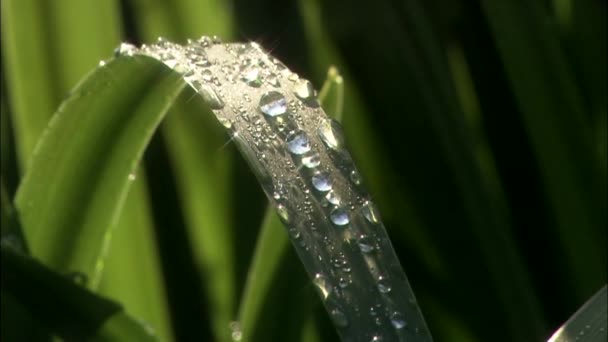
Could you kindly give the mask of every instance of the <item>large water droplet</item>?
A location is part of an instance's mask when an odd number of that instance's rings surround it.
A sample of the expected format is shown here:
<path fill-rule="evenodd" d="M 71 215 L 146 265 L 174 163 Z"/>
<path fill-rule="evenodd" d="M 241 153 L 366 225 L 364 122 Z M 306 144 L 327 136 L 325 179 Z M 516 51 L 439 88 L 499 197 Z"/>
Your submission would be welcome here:
<path fill-rule="evenodd" d="M 311 154 L 306 156 L 303 156 L 301 160 L 303 165 L 308 168 L 314 168 L 320 165 L 320 157 L 318 153 L 315 152 Z"/>
<path fill-rule="evenodd" d="M 326 194 L 326 198 L 328 202 L 334 205 L 339 205 L 340 203 L 340 199 L 338 195 L 336 194 L 335 190 L 331 190 Z"/>
<path fill-rule="evenodd" d="M 339 123 L 332 119 L 326 119 L 321 122 L 318 129 L 318 133 L 324 143 L 329 147 L 333 149 L 338 149 L 342 147 L 344 139 L 342 130 Z"/>
<path fill-rule="evenodd" d="M 312 183 L 315 188 L 319 191 L 324 192 L 331 190 L 332 186 L 332 182 L 330 177 L 329 176 L 326 172 L 321 172 L 314 175 L 313 175 L 312 179 Z"/>
<path fill-rule="evenodd" d="M 319 107 L 319 103 L 315 96 L 315 91 L 312 83 L 305 79 L 299 81 L 295 88 L 294 94 L 306 105 L 314 108 Z"/>
<path fill-rule="evenodd" d="M 390 316 L 391 324 L 397 329 L 401 329 L 403 328 L 407 325 L 405 320 L 403 316 L 400 312 L 396 311 L 394 311 Z"/>
<path fill-rule="evenodd" d="M 236 321 L 232 321 L 234 322 L 230 322 L 229 327 L 231 331 L 231 336 L 234 342 L 235 341 L 240 341 L 242 338 L 242 332 L 240 323 Z"/>
<path fill-rule="evenodd" d="M 287 136 L 286 141 L 288 149 L 292 154 L 300 155 L 310 151 L 311 148 L 309 139 L 305 132 L 301 131 L 293 132 Z"/>
<path fill-rule="evenodd" d="M 346 316 L 341 310 L 337 309 L 332 309 L 330 313 L 330 315 L 335 325 L 339 327 L 344 327 L 348 326 L 348 320 Z"/>
<path fill-rule="evenodd" d="M 373 251 L 374 250 L 373 239 L 365 235 L 361 235 L 358 240 L 358 245 L 360 249 L 363 253 L 369 253 Z"/>
<path fill-rule="evenodd" d="M 361 210 L 363 214 L 363 215 L 370 223 L 375 224 L 379 223 L 380 220 L 378 211 L 372 201 L 366 201 L 362 207 Z"/>
<path fill-rule="evenodd" d="M 260 99 L 259 104 L 259 109 L 265 114 L 272 117 L 284 114 L 287 110 L 287 101 L 283 94 L 279 92 L 275 91 L 270 91 L 263 94 Z"/>
<path fill-rule="evenodd" d="M 330 219 L 335 225 L 342 226 L 347 225 L 350 221 L 348 213 L 344 208 L 337 208 L 333 210 L 332 210 L 330 214 Z"/>

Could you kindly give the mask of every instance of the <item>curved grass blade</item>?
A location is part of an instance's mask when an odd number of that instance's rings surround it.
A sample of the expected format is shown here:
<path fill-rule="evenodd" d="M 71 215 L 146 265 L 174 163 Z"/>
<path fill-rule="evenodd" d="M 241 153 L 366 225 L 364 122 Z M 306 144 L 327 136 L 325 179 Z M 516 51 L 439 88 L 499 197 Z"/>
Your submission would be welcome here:
<path fill-rule="evenodd" d="M 32 254 L 45 264 L 61 273 L 77 272 L 89 279 L 88 286 L 95 289 L 104 264 L 99 257 L 103 255 L 110 236 L 111 228 L 115 225 L 131 182 L 130 177 L 154 131 L 177 95 L 182 91 L 184 84 L 175 73 L 170 72 L 149 58 L 135 57 L 114 60 L 90 74 L 77 88 L 73 94 L 59 109 L 41 140 L 32 161 L 31 168 L 27 173 L 17 192 L 16 205 Z"/>
<path fill-rule="evenodd" d="M 286 269 L 285 264 L 289 262 L 285 257 L 289 241 L 279 217 L 272 206 L 268 206 L 261 227 L 248 275 L 238 314 L 238 329 L 234 330 L 232 337 L 249 341 L 265 328 L 260 317 L 268 317 L 263 314 L 264 310 L 273 295 L 271 289 L 279 282 L 281 269 Z M 319 94 L 319 101 L 330 115 L 340 122 L 342 115 L 343 95 L 342 91 L 343 83 L 341 77 L 335 68 L 329 68 L 328 76 Z M 308 333 L 314 330 L 314 323 L 304 329 Z M 277 328 L 279 324 L 274 324 L 269 329 Z"/>
<path fill-rule="evenodd" d="M 192 249 L 200 276 L 205 279 L 203 284 L 212 317 L 209 323 L 218 341 L 231 341 L 228 325 L 234 319 L 238 290 L 241 285 L 238 279 L 238 259 L 245 249 L 240 244 L 253 244 L 236 229 L 251 230 L 248 226 L 236 226 L 236 217 L 245 215 L 232 213 L 233 191 L 232 181 L 234 149 L 226 148 L 229 143 L 225 132 L 201 99 L 192 92 L 184 92 L 172 108 L 161 128 L 182 209 L 190 243 L 187 247 Z M 153 42 L 158 37 L 164 37 L 183 42 L 190 37 L 198 37 L 203 34 L 230 37 L 232 29 L 230 18 L 222 1 L 214 0 L 184 0 L 168 1 L 153 0 L 145 3 L 133 2 L 134 11 L 139 19 L 136 23 L 141 39 L 146 42 Z"/>
<path fill-rule="evenodd" d="M 590 109 L 582 101 L 581 90 L 574 81 L 571 68 L 564 55 L 554 26 L 549 25 L 548 14 L 540 3 L 524 1 L 493 1 L 481 0 L 480 4 L 490 26 L 516 100 L 521 110 L 524 123 L 538 161 L 548 199 L 557 222 L 558 235 L 566 256 L 569 279 L 576 279 L 576 283 L 568 284 L 576 290 L 575 296 L 580 298 L 598 285 L 606 282 L 606 271 L 607 261 L 606 244 L 598 244 L 597 241 L 606 241 L 606 210 L 607 204 L 606 175 L 593 140 L 592 125 L 587 114 Z"/>
<path fill-rule="evenodd" d="M 374 205 L 361 185 L 360 177 L 345 147 L 340 125 L 323 114 L 311 84 L 290 71 L 282 63 L 263 52 L 258 44 L 221 44 L 206 36 L 184 47 L 164 40 L 131 53 L 139 53 L 156 58 L 183 75 L 185 80 L 200 94 L 220 121 L 227 129 L 252 169 L 283 222 L 291 230 L 293 243 L 306 269 L 319 291 L 325 305 L 343 339 L 355 338 L 410 340 L 427 341 L 431 339 L 408 282 L 400 266 Z M 368 309 L 373 307 L 378 319 L 376 325 L 369 324 Z"/>
<path fill-rule="evenodd" d="M 143 326 L 122 311 L 121 305 L 96 295 L 68 278 L 54 272 L 32 258 L 21 255 L 7 248 L 1 247 L 1 280 L 2 290 L 10 294 L 29 311 L 38 322 L 45 322 L 46 327 L 54 334 L 66 340 L 82 341 L 86 340 L 107 341 L 112 341 L 114 337 L 134 337 L 138 341 L 156 341 L 155 337 Z"/>
<path fill-rule="evenodd" d="M 571 342 L 575 341 L 582 342 L 597 342 L 606 341 L 608 335 L 607 300 L 607 288 L 605 284 L 597 293 L 593 296 L 561 327 L 552 335 L 548 342 Z"/>

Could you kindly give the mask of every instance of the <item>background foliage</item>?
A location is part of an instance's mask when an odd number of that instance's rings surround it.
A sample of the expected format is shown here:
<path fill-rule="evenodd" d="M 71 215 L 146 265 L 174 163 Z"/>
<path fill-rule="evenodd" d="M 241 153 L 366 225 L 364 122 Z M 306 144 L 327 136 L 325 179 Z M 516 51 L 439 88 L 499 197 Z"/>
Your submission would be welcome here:
<path fill-rule="evenodd" d="M 2 179 L 7 198 L 13 198 L 36 143 L 53 113 L 80 79 L 125 40 L 137 44 L 154 41 L 158 35 L 180 42 L 203 35 L 219 35 L 225 40 L 255 40 L 320 88 L 330 65 L 336 65 L 345 79 L 344 126 L 350 148 L 379 209 L 436 341 L 528 341 L 544 339 L 606 282 L 606 187 L 607 171 L 606 2 L 597 0 L 487 0 L 469 1 L 257 0 L 138 0 L 84 1 L 2 0 Z M 200 115 L 203 106 L 186 93 L 175 104 L 147 149 L 114 232 L 98 292 L 123 304 L 128 312 L 149 322 L 163 340 L 228 340 L 238 318 L 249 270 L 270 269 L 271 281 L 261 283 L 264 290 L 253 323 L 256 340 L 333 341 L 337 336 L 291 248 L 271 253 L 251 266 L 266 201 L 252 174 L 210 115 Z M 26 333 L 45 335 L 49 322 L 38 322 Z M 9 310 L 14 303 L 3 287 L 2 310 Z M 9 324 L 21 334 L 26 323 Z M 2 314 L 3 341 L 9 325 Z"/>

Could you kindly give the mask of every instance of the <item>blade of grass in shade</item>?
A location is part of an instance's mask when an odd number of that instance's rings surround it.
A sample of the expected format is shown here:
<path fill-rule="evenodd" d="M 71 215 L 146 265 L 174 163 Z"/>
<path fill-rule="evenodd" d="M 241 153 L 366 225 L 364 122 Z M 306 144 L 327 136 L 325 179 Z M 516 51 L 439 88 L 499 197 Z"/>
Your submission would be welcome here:
<path fill-rule="evenodd" d="M 334 64 L 339 66 L 343 79 L 352 81 L 344 81 L 344 97 L 348 99 L 344 104 L 343 111 L 349 114 L 344 121 L 345 133 L 349 140 L 353 155 L 365 177 L 365 183 L 369 185 L 370 191 L 376 197 L 378 206 L 387 222 L 397 223 L 387 227 L 392 237 L 404 242 L 412 250 L 423 256 L 422 260 L 426 262 L 425 268 L 438 273 L 443 272 L 441 263 L 438 254 L 427 233 L 412 210 L 411 199 L 402 191 L 394 191 L 394 184 L 398 184 L 400 176 L 391 169 L 383 166 L 389 165 L 390 158 L 377 142 L 379 141 L 377 133 L 373 130 L 370 119 L 373 115 L 362 101 L 362 97 L 354 82 L 350 72 L 323 27 L 320 16 L 319 2 L 303 0 L 299 2 L 305 28 L 305 32 L 310 48 L 309 58 L 313 61 L 314 67 L 317 74 L 325 73 L 328 67 Z"/>
<path fill-rule="evenodd" d="M 143 325 L 137 322 L 123 311 L 120 305 L 93 293 L 76 283 L 71 279 L 61 275 L 46 267 L 35 259 L 16 253 L 10 249 L 2 247 L 1 252 L 2 256 L 1 279 L 2 290 L 7 292 L 26 308 L 37 321 L 44 322 L 47 329 L 55 335 L 65 340 L 78 341 L 88 340 L 105 341 L 114 341 L 113 337 L 129 337 L 139 341 L 157 341 L 156 337 Z"/>
<path fill-rule="evenodd" d="M 155 241 L 153 222 L 151 218 L 144 172 L 133 173 L 136 178 L 133 182 L 117 225 L 112 234 L 112 239 L 104 263 L 104 270 L 99 289 L 100 294 L 107 296 L 120 302 L 130 314 L 148 323 L 156 333 L 161 341 L 171 341 L 172 337 L 168 312 L 167 298 L 161 272 L 161 267 Z"/>
<path fill-rule="evenodd" d="M 605 284 L 598 292 L 594 295 L 562 326 L 552 335 L 548 342 L 602 342 L 607 340 L 608 333 L 607 300 L 607 288 Z"/>
<path fill-rule="evenodd" d="M 249 341 L 260 328 L 264 315 L 262 315 L 263 309 L 268 300 L 267 296 L 273 296 L 271 289 L 280 277 L 279 271 L 283 263 L 284 257 L 289 244 L 289 240 L 282 224 L 273 207 L 269 205 L 266 210 L 256 245 L 239 309 L 237 325 L 233 325 L 233 338 Z M 333 104 L 333 111 L 328 111 L 335 119 L 340 119 L 344 115 L 341 111 L 343 98 L 341 89 L 343 85 L 341 78 L 336 69 L 329 69 L 327 78 L 319 94 L 319 100 L 325 109 L 329 104 Z"/>
<path fill-rule="evenodd" d="M 131 182 L 130 177 L 155 129 L 178 94 L 182 91 L 184 84 L 175 73 L 170 72 L 158 63 L 147 58 L 137 57 L 113 60 L 103 67 L 96 69 L 78 86 L 71 97 L 63 103 L 41 140 L 31 165 L 17 192 L 16 205 L 26 237 L 33 255 L 59 273 L 74 273 L 89 280 L 87 286 L 96 288 L 103 265 L 100 260 L 109 238 L 112 227 L 116 224 Z"/>
<path fill-rule="evenodd" d="M 348 64 L 362 90 L 361 94 L 379 114 L 374 116 L 373 125 L 382 132 L 383 148 L 390 154 L 389 164 L 401 174 L 392 187 L 416 196 L 416 200 L 408 202 L 438 246 L 437 250 L 446 265 L 456 265 L 473 276 L 449 280 L 462 287 L 451 286 L 439 295 L 448 296 L 462 306 L 476 305 L 476 310 L 488 310 L 497 306 L 510 308 L 500 312 L 516 339 L 526 339 L 543 334 L 542 318 L 525 268 L 512 237 L 508 214 L 500 208 L 493 192 L 489 191 L 483 181 L 477 159 L 471 151 L 469 134 L 455 93 L 442 43 L 435 35 L 429 19 L 417 0 L 400 1 L 397 5 L 386 2 L 344 1 L 322 2 L 324 23 Z M 338 15 L 342 18 L 367 18 L 379 25 L 369 26 L 360 25 L 356 20 L 331 20 Z M 454 243 L 454 239 L 479 242 L 463 253 L 461 244 Z M 468 323 L 481 325 L 482 334 L 494 334 L 495 329 L 487 329 L 487 324 L 480 324 L 486 317 Z M 438 284 L 450 276 L 439 273 L 439 277 L 424 280 Z M 489 291 L 472 291 L 481 281 Z M 380 52 L 391 46 L 390 55 Z M 481 296 L 489 300 L 470 300 Z M 368 68 L 371 60 L 376 68 Z M 397 110 L 400 115 L 389 115 Z"/>
<path fill-rule="evenodd" d="M 28 248 L 24 235 L 15 211 L 13 207 L 12 202 L 4 184 L 3 176 L 0 176 L 0 205 L 1 217 L 0 244 L 4 247 L 10 247 L 22 253 L 28 253 Z"/>
<path fill-rule="evenodd" d="M 572 284 L 579 299 L 584 298 L 600 284 L 606 282 L 607 253 L 604 245 L 595 242 L 606 241 L 606 198 L 605 175 L 598 160 L 589 118 L 585 113 L 591 109 L 582 102 L 581 91 L 574 82 L 571 67 L 566 61 L 558 41 L 556 26 L 548 24 L 550 19 L 538 2 L 514 1 L 481 1 L 482 7 L 492 30 L 501 57 L 514 94 L 523 115 L 523 120 L 537 157 L 546 193 L 556 218 L 559 234 L 568 263 L 566 267 L 571 279 L 576 279 L 576 283 Z"/>
<path fill-rule="evenodd" d="M 232 149 L 225 148 L 228 138 L 209 110 L 193 92 L 185 92 L 172 109 L 162 127 L 176 181 L 191 242 L 201 273 L 205 278 L 206 294 L 211 305 L 213 334 L 221 341 L 230 341 L 229 325 L 235 316 L 237 292 L 235 258 L 236 246 L 230 207 L 232 191 L 231 187 Z M 138 19 L 137 26 L 143 41 L 154 42 L 158 36 L 169 37 L 184 42 L 187 38 L 195 39 L 203 35 L 218 35 L 225 39 L 231 36 L 231 21 L 224 2 L 213 0 L 198 1 L 180 0 L 170 2 L 154 0 L 146 3 L 132 2 Z"/>

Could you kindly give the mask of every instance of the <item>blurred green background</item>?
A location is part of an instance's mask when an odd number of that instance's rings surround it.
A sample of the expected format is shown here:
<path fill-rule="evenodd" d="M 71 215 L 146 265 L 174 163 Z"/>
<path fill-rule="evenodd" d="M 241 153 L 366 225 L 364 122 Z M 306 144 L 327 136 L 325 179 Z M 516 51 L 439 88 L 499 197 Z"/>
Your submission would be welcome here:
<path fill-rule="evenodd" d="M 475 1 L 417 0 L 173 0 L 2 0 L 2 179 L 10 199 L 14 196 L 35 144 L 50 117 L 80 79 L 124 41 L 137 44 L 154 42 L 159 35 L 179 43 L 203 35 L 220 35 L 224 41 L 256 41 L 320 89 L 330 65 L 338 66 L 345 83 L 343 123 L 351 152 L 374 199 L 436 341 L 535 341 L 547 339 L 582 303 L 606 283 L 607 199 L 606 1 L 596 0 L 479 0 Z M 207 116 L 200 115 L 203 106 L 186 93 L 175 105 L 148 147 L 115 231 L 98 292 L 123 304 L 127 311 L 151 324 L 163 340 L 228 340 L 238 336 L 239 312 L 266 205 L 261 189 L 225 133 Z M 285 249 L 276 260 L 264 260 L 273 273 L 253 322 L 255 341 L 335 341 L 337 336 L 292 248 Z M 25 328 L 13 323 L 14 335 L 7 335 L 3 317 L 2 340 L 7 341 Z"/>

